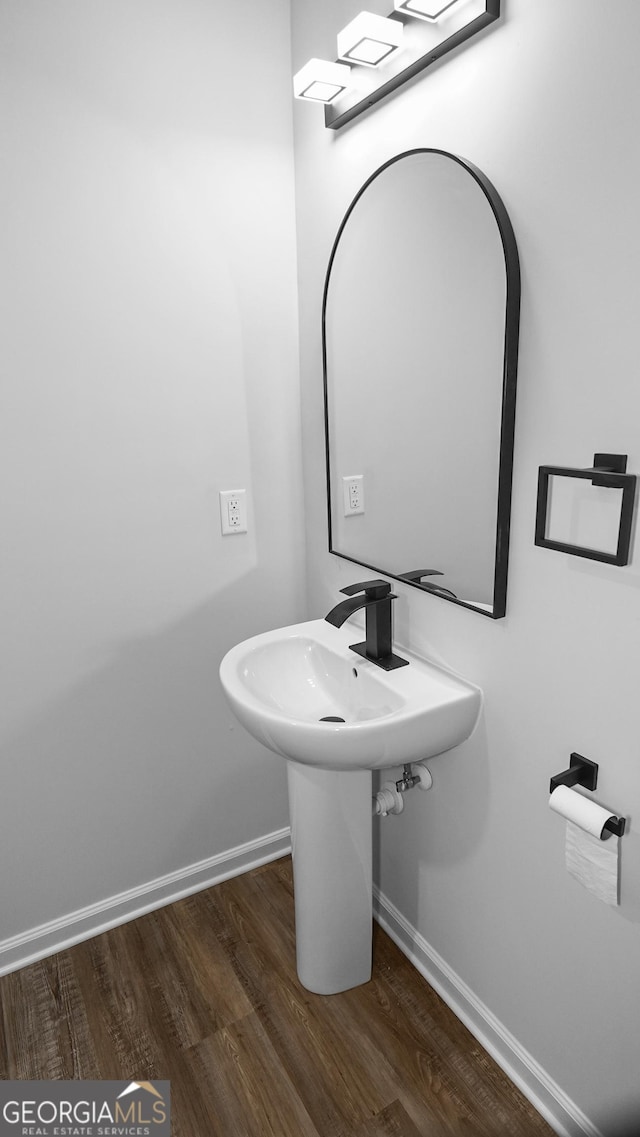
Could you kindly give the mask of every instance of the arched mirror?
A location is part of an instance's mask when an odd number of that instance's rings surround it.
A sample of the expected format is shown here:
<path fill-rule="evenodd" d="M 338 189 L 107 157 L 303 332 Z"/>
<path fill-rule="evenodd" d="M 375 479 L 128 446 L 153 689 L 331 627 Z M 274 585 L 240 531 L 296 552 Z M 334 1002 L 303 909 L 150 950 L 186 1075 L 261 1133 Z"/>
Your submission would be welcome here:
<path fill-rule="evenodd" d="M 519 264 L 516 243 L 506 210 L 489 180 L 469 162 L 441 150 L 419 149 L 399 155 L 377 170 L 356 195 L 340 227 L 329 262 L 323 304 L 323 340 L 330 551 L 382 575 L 404 579 L 451 602 L 470 607 L 496 619 L 505 615 L 520 293 Z"/>

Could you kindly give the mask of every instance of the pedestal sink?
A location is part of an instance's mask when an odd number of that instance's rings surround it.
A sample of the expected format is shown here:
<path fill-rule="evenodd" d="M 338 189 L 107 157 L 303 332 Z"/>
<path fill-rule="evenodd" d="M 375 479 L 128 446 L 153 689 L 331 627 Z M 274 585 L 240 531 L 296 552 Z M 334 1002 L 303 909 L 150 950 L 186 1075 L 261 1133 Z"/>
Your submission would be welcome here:
<path fill-rule="evenodd" d="M 328 995 L 364 983 L 371 975 L 372 882 L 372 770 L 427 759 L 459 745 L 470 736 L 478 719 L 482 698 L 480 688 L 404 650 L 409 666 L 387 672 L 349 649 L 358 633 L 348 623 L 339 629 L 320 619 L 267 632 L 240 643 L 226 654 L 220 668 L 220 681 L 237 720 L 260 742 L 287 759 L 293 859 L 298 976 L 305 988 Z"/>

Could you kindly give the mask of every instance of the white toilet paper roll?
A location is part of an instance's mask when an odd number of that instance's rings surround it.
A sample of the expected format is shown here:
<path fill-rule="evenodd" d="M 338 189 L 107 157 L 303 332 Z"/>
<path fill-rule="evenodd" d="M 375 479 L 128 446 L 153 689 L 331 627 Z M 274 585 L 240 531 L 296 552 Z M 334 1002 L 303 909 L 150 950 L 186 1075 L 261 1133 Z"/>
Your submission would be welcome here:
<path fill-rule="evenodd" d="M 549 800 L 550 808 L 588 833 L 600 839 L 606 820 L 616 816 L 576 791 L 566 786 L 558 786 L 552 793 Z"/>
<path fill-rule="evenodd" d="M 609 905 L 616 907 L 619 903 L 619 838 L 614 836 L 603 842 L 567 820 L 566 829 L 565 856 L 566 868 L 579 882 L 599 899 Z"/>

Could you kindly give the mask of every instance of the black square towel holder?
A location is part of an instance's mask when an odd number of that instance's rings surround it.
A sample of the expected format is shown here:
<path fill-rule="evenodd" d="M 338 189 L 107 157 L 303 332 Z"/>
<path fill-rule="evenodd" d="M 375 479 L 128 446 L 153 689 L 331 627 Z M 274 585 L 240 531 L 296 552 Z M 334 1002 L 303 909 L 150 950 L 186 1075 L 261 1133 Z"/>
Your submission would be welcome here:
<path fill-rule="evenodd" d="M 626 473 L 627 455 L 603 453 L 595 453 L 591 468 L 576 468 L 544 465 L 539 467 L 535 538 L 535 545 L 594 560 L 621 566 L 627 564 L 629 560 L 636 482 L 636 476 Z M 550 539 L 546 536 L 549 487 L 549 478 L 554 475 L 579 479 L 589 479 L 594 486 L 621 489 L 622 495 L 617 546 L 615 554 Z"/>

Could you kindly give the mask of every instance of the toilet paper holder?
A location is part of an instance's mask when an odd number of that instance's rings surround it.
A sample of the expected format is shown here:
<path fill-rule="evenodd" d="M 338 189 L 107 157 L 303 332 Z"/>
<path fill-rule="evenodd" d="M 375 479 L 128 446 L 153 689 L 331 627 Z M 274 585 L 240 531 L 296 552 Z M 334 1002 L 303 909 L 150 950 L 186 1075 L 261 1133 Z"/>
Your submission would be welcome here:
<path fill-rule="evenodd" d="M 569 768 L 552 777 L 550 781 L 550 794 L 561 785 L 571 787 L 579 784 L 590 791 L 596 790 L 599 765 L 575 752 L 570 754 L 570 764 Z M 606 821 L 604 825 L 602 839 L 607 839 L 611 834 L 621 837 L 625 831 L 626 818 L 613 816 Z"/>
<path fill-rule="evenodd" d="M 625 828 L 625 823 L 626 819 L 623 817 L 610 817 L 605 823 L 603 827 L 603 834 L 606 829 L 607 832 L 620 837 L 624 834 Z M 604 836 L 600 839 L 607 839 Z"/>

